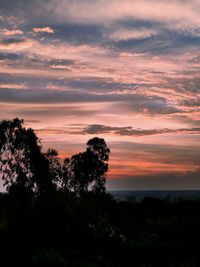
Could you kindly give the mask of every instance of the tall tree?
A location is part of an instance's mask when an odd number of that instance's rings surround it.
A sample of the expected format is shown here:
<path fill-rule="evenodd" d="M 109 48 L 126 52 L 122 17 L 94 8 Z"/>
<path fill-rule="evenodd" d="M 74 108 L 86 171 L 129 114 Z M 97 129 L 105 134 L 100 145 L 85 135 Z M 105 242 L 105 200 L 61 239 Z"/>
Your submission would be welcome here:
<path fill-rule="evenodd" d="M 98 158 L 98 159 L 103 161 L 106 162 L 109 160 L 110 149 L 108 148 L 106 143 L 104 139 L 102 138 L 95 137 L 91 139 L 87 142 L 87 150 L 88 150 L 94 153 Z"/>
<path fill-rule="evenodd" d="M 17 118 L 13 120 L 4 120 L 0 122 L 0 170 L 2 173 L 2 178 L 4 182 L 4 185 L 8 191 L 12 185 L 20 184 L 20 185 L 30 189 L 38 191 L 40 193 L 42 193 L 53 188 L 53 184 L 50 175 L 49 164 L 48 160 L 45 156 L 41 151 L 41 145 L 39 139 L 31 128 L 27 129 L 24 126 L 24 121 Z"/>
<path fill-rule="evenodd" d="M 62 168 L 60 160 L 58 156 L 58 152 L 54 149 L 50 149 L 52 148 L 48 149 L 46 153 L 44 154 L 47 160 L 48 160 L 49 170 L 50 179 L 55 186 L 62 186 Z"/>
<path fill-rule="evenodd" d="M 91 139 L 87 142 L 87 151 L 93 154 L 93 174 L 94 182 L 93 180 L 92 190 L 97 192 L 101 192 L 105 191 L 106 175 L 106 174 L 108 170 L 108 163 L 110 151 L 104 139 L 96 137 Z"/>
<path fill-rule="evenodd" d="M 95 138 L 88 140 L 86 151 L 72 156 L 71 158 L 67 160 L 65 171 L 68 175 L 68 185 L 70 189 L 76 192 L 82 192 L 90 190 L 97 192 L 105 192 L 106 173 L 108 170 L 108 163 L 110 150 L 107 145 L 104 139 L 95 137 Z"/>

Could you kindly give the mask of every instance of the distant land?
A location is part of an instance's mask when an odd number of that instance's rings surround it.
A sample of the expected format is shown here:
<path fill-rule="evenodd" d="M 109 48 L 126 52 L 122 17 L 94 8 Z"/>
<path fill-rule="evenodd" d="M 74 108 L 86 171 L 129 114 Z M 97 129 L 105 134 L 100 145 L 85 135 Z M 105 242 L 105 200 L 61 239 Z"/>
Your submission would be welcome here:
<path fill-rule="evenodd" d="M 168 199 L 172 201 L 181 200 L 196 200 L 200 199 L 200 190 L 142 190 L 130 191 L 126 191 L 120 190 L 122 191 L 109 191 L 114 197 L 116 200 L 121 201 L 140 201 L 147 197 L 151 197 L 161 199 Z"/>

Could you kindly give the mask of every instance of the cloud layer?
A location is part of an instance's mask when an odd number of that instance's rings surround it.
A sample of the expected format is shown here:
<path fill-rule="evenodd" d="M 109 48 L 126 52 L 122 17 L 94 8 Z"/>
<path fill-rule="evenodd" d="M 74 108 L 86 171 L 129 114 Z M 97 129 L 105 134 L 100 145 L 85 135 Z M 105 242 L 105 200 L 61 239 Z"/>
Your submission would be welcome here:
<path fill-rule="evenodd" d="M 109 178 L 112 185 L 123 176 L 122 188 L 133 187 L 137 184 L 142 188 L 152 188 L 158 181 L 168 188 L 170 179 L 180 182 L 179 175 L 189 181 L 188 171 L 194 172 L 198 165 L 200 132 L 200 54 L 199 50 L 200 40 L 200 3 L 196 0 L 186 1 L 178 0 L 164 1 L 150 0 L 94 0 L 49 0 L 45 1 L 15 0 L 8 1 L 0 0 L 0 119 L 12 118 L 17 116 L 22 117 L 27 121 L 27 126 L 35 127 L 45 146 L 56 147 L 62 157 L 80 151 L 87 140 L 95 135 L 101 135 L 107 140 L 112 150 Z M 155 180 L 149 178 L 154 174 Z M 187 183 L 194 187 L 195 183 Z M 195 184 L 200 188 L 199 182 Z"/>

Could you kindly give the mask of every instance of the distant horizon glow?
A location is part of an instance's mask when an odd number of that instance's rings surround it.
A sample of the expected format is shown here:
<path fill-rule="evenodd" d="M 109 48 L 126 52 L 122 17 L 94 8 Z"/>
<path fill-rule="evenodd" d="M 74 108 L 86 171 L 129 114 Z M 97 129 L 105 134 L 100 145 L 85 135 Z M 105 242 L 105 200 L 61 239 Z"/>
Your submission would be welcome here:
<path fill-rule="evenodd" d="M 200 25 L 200 3 L 196 0 L 187 1 L 177 0 L 164 1 L 149 0 L 93 0 L 58 0 L 37 1 L 23 0 L 0 1 L 0 119 L 24 118 L 25 126 L 33 128 L 40 139 L 44 150 L 50 147 L 57 149 L 62 159 L 84 150 L 88 139 L 98 136 L 104 138 L 111 150 L 107 185 L 107 189 L 137 189 L 200 189 Z"/>

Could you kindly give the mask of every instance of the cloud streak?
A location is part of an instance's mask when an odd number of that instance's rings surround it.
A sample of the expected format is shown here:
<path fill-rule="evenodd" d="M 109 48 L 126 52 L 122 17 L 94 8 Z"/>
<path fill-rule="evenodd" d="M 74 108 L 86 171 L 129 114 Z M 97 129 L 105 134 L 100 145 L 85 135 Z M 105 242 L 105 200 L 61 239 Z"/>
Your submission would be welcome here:
<path fill-rule="evenodd" d="M 90 135 L 110 135 L 123 136 L 142 137 L 155 135 L 170 134 L 199 134 L 200 132 L 200 127 L 185 128 L 179 129 L 148 129 L 134 129 L 134 128 L 130 126 L 122 127 L 115 127 L 97 124 L 92 124 L 94 125 L 87 125 L 89 126 L 85 127 L 82 125 L 78 125 L 75 127 L 70 127 L 54 128 L 50 128 L 38 129 L 38 132 L 45 132 L 51 134 L 60 134 L 64 135 L 67 134 Z M 83 111 L 79 111 L 82 112 L 83 114 Z M 77 112 L 78 114 L 78 109 Z"/>
<path fill-rule="evenodd" d="M 39 27 L 41 28 L 37 27 L 32 29 L 34 33 L 55 33 L 54 29 L 53 29 L 50 27 Z"/>
<path fill-rule="evenodd" d="M 26 85 L 22 83 L 18 84 L 13 84 L 9 83 L 3 84 L 0 83 L 0 89 L 9 89 L 20 90 L 27 89 Z"/>
<path fill-rule="evenodd" d="M 123 30 L 118 30 L 113 32 L 110 36 L 111 39 L 115 41 L 125 40 L 136 39 L 143 39 L 148 38 L 154 35 L 156 35 L 157 31 L 152 29 L 148 29 L 130 30 L 125 30 L 121 29 Z"/>
<path fill-rule="evenodd" d="M 5 28 L 1 30 L 3 31 L 0 32 L 1 33 L 6 36 L 21 35 L 23 34 L 23 31 L 19 29 L 10 29 L 12 30 L 6 29 Z"/>
<path fill-rule="evenodd" d="M 114 134 L 124 136 L 131 136 L 136 137 L 147 136 L 156 135 L 173 133 L 178 134 L 184 133 L 199 134 L 200 132 L 200 128 L 198 127 L 178 129 L 166 129 L 168 128 L 162 129 L 150 129 L 146 130 L 142 129 L 134 129 L 134 128 L 130 126 L 124 127 L 114 127 L 102 125 L 97 125 L 91 125 L 87 126 L 83 133 L 88 134 L 96 135 L 99 134 L 109 134 L 107 133 Z"/>

